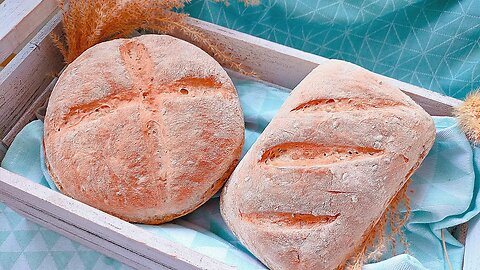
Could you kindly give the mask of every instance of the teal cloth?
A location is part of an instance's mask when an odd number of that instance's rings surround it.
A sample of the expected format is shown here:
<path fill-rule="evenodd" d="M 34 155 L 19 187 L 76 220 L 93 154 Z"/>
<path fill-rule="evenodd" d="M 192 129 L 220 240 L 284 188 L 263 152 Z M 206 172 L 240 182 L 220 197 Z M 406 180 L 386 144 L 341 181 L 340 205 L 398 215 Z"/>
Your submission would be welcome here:
<path fill-rule="evenodd" d="M 367 265 L 363 266 L 363 270 L 379 270 L 383 269 L 402 270 L 428 270 L 418 260 L 411 256 L 406 254 L 402 254 L 380 262 Z M 435 268 L 430 268 L 433 269 Z"/>
<path fill-rule="evenodd" d="M 296 0 L 260 0 L 260 5 L 246 7 L 238 0 L 230 0 L 227 7 L 222 1 L 204 0 L 193 0 L 184 10 L 194 17 L 328 58 L 342 59 L 354 63 L 378 73 L 457 98 L 464 98 L 466 94 L 480 86 L 480 3 L 476 0 Z"/>
<path fill-rule="evenodd" d="M 411 198 L 412 216 L 405 228 L 406 237 L 410 245 L 410 255 L 403 254 L 392 258 L 387 254 L 382 262 L 365 266 L 367 270 L 388 269 L 448 269 L 443 253 L 441 238 L 441 230 L 467 221 L 479 212 L 478 199 L 479 180 L 474 175 L 480 175 L 477 168 L 480 163 L 477 147 L 473 150 L 453 118 L 443 117 L 435 117 L 437 136 L 434 146 L 422 165 L 412 178 L 409 194 Z M 0 264 L 5 269 L 37 269 L 48 266 L 48 269 L 95 269 L 100 264 L 107 269 L 122 269 L 127 267 L 114 261 L 57 234 L 37 226 L 0 204 Z M 161 226 L 141 226 L 146 229 L 165 238 L 183 245 L 241 269 L 265 269 L 262 265 L 245 249 L 228 229 L 221 217 L 218 207 L 218 198 L 213 198 L 200 208 L 185 217 Z M 245 146 L 244 153 L 253 143 L 289 94 L 266 85 L 249 81 L 234 80 L 238 90 L 246 122 Z M 42 172 L 42 158 L 41 143 L 43 131 L 43 122 L 35 121 L 25 127 L 18 135 L 8 151 L 1 165 L 6 169 L 22 175 L 45 186 L 49 186 L 48 175 Z M 444 230 L 447 249 L 450 260 L 455 270 L 461 269 L 464 246 L 451 236 L 448 230 Z"/>

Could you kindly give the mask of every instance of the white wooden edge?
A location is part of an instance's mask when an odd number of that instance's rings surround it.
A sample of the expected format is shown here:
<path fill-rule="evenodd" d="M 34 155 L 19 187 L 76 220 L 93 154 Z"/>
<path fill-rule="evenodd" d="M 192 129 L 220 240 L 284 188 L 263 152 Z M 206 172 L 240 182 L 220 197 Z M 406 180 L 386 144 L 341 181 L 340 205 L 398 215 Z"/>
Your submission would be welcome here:
<path fill-rule="evenodd" d="M 293 90 L 270 82 L 261 80 L 260 78 L 256 78 L 251 76 L 248 76 L 237 71 L 228 68 L 224 68 L 231 79 L 246 80 L 248 80 L 258 82 L 263 84 L 277 89 L 283 92 L 289 93 Z"/>
<path fill-rule="evenodd" d="M 99 210 L 84 204 L 6 170 L 0 167 L 0 200 L 5 202 L 9 206 L 20 210 L 32 216 L 37 217 L 50 224 L 52 228 L 60 233 L 67 231 L 71 234 L 75 234 L 79 238 L 83 238 L 88 246 L 95 248 L 101 247 L 101 251 L 109 250 L 134 262 L 147 268 L 163 267 L 169 269 L 233 269 L 232 267 L 191 250 L 181 245 L 152 234 L 144 229 L 107 214 Z M 95 247 L 85 241 L 96 243 Z M 63 232 L 55 229 L 62 228 Z"/>
<path fill-rule="evenodd" d="M 5 0 L 0 5 L 0 16 L 1 20 L 0 29 L 0 63 L 4 61 L 17 47 L 21 45 L 30 34 L 41 25 L 56 8 L 57 4 L 57 0 Z"/>
<path fill-rule="evenodd" d="M 0 138 L 3 139 L 7 132 L 10 131 L 30 105 L 44 90 L 51 81 L 53 77 L 52 75 L 60 71 L 64 65 L 64 63 L 61 55 L 54 45 L 49 35 L 53 31 L 57 31 L 61 30 L 59 24 L 61 19 L 60 14 L 56 14 L 38 33 L 0 73 Z"/>
<path fill-rule="evenodd" d="M 20 132 L 23 127 L 35 118 L 35 113 L 37 109 L 43 106 L 48 99 L 57 81 L 57 78 L 54 78 L 41 94 L 35 100 L 27 109 L 12 128 L 6 135 L 3 140 L 6 145 L 10 145 L 13 141 L 16 135 Z"/>
<path fill-rule="evenodd" d="M 292 48 L 220 26 L 193 18 L 187 18 L 190 24 L 207 33 L 223 48 L 227 49 L 234 59 L 238 59 L 241 63 L 255 71 L 260 79 L 292 90 L 308 73 L 320 64 L 324 63 L 329 59 Z M 426 110 L 429 114 L 439 116 L 450 116 L 452 112 L 452 108 L 461 104 L 461 101 L 447 96 L 394 79 L 384 76 L 378 75 L 389 83 L 398 87 Z"/>
<path fill-rule="evenodd" d="M 3 160 L 4 157 L 8 149 L 7 145 L 0 140 L 0 161 Z"/>

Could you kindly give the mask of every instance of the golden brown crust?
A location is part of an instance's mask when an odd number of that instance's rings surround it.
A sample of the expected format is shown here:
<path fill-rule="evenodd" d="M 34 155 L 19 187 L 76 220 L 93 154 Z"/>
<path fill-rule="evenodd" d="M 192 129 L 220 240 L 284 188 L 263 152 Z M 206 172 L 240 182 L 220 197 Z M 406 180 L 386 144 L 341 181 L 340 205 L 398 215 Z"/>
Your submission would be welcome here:
<path fill-rule="evenodd" d="M 371 229 L 377 222 L 390 202 L 423 159 L 433 144 L 435 133 L 433 121 L 426 112 L 398 89 L 383 82 L 374 74 L 354 65 L 341 61 L 331 60 L 312 71 L 292 92 L 271 122 L 237 167 L 224 188 L 221 199 L 221 212 L 227 224 L 246 247 L 271 269 L 335 269 L 344 263 L 363 242 Z"/>
<path fill-rule="evenodd" d="M 220 65 L 203 51 L 188 43 L 169 36 L 145 35 L 137 38 L 109 41 L 92 47 L 69 65 L 60 78 L 51 96 L 45 120 L 45 151 L 50 173 L 62 192 L 76 199 L 131 222 L 157 224 L 168 221 L 193 211 L 219 190 L 232 166 L 239 159 L 244 137 L 243 117 L 236 91 L 229 77 Z"/>

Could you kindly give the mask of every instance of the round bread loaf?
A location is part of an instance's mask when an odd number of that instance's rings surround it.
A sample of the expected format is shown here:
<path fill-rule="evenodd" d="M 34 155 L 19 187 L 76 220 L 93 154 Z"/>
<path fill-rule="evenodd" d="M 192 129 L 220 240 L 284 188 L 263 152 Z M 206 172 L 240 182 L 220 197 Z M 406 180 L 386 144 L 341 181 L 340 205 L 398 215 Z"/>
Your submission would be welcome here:
<path fill-rule="evenodd" d="M 432 146 L 435 135 L 435 128 L 431 117 L 419 106 L 397 88 L 390 85 L 369 71 L 349 63 L 331 60 L 313 70 L 292 92 L 271 122 L 239 164 L 224 188 L 221 199 L 221 212 L 227 224 L 244 245 L 271 269 L 309 269 L 324 270 L 339 269 L 370 236 L 371 231 L 391 201 L 422 161 Z"/>
<path fill-rule="evenodd" d="M 130 222 L 157 224 L 169 221 L 193 211 L 218 191 L 229 176 L 239 160 L 244 136 L 243 116 L 235 88 L 224 69 L 209 55 L 197 47 L 179 39 L 164 35 L 145 35 L 130 39 L 118 39 L 99 44 L 87 50 L 65 69 L 52 92 L 46 113 L 44 142 L 47 167 L 54 182 L 64 194 Z"/>

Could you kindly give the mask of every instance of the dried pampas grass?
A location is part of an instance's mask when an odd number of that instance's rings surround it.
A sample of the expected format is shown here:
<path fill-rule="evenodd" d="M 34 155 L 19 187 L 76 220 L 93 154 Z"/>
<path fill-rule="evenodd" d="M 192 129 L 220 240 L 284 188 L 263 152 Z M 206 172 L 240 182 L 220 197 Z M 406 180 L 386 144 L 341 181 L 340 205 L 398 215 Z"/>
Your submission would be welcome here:
<path fill-rule="evenodd" d="M 461 105 L 454 110 L 454 114 L 458 120 L 460 128 L 464 131 L 468 139 L 477 145 L 480 144 L 480 88 L 470 94 Z"/>
<path fill-rule="evenodd" d="M 355 249 L 354 255 L 341 266 L 337 270 L 345 269 L 350 270 L 361 270 L 364 264 L 379 261 L 386 251 L 389 250 L 392 255 L 396 255 L 398 246 L 400 244 L 403 246 L 403 252 L 408 253 L 409 247 L 403 229 L 403 227 L 409 219 L 411 210 L 410 205 L 410 201 L 407 192 L 411 180 L 409 178 L 403 187 L 395 196 L 391 201 L 380 219 L 369 230 L 360 246 Z M 401 213 L 401 206 L 403 206 L 405 212 Z M 397 243 L 398 239 L 400 243 Z"/>
<path fill-rule="evenodd" d="M 86 50 L 98 43 L 118 38 L 126 38 L 136 30 L 143 30 L 180 37 L 202 48 L 223 65 L 245 74 L 252 74 L 227 52 L 206 34 L 198 29 L 186 23 L 187 14 L 172 11 L 182 9 L 189 0 L 72 0 L 68 1 L 60 0 L 59 6 L 63 13 L 63 27 L 64 33 L 61 37 L 52 33 L 52 39 L 64 57 L 66 62 L 70 63 Z M 256 4 L 257 0 L 243 0 L 245 5 Z"/>

